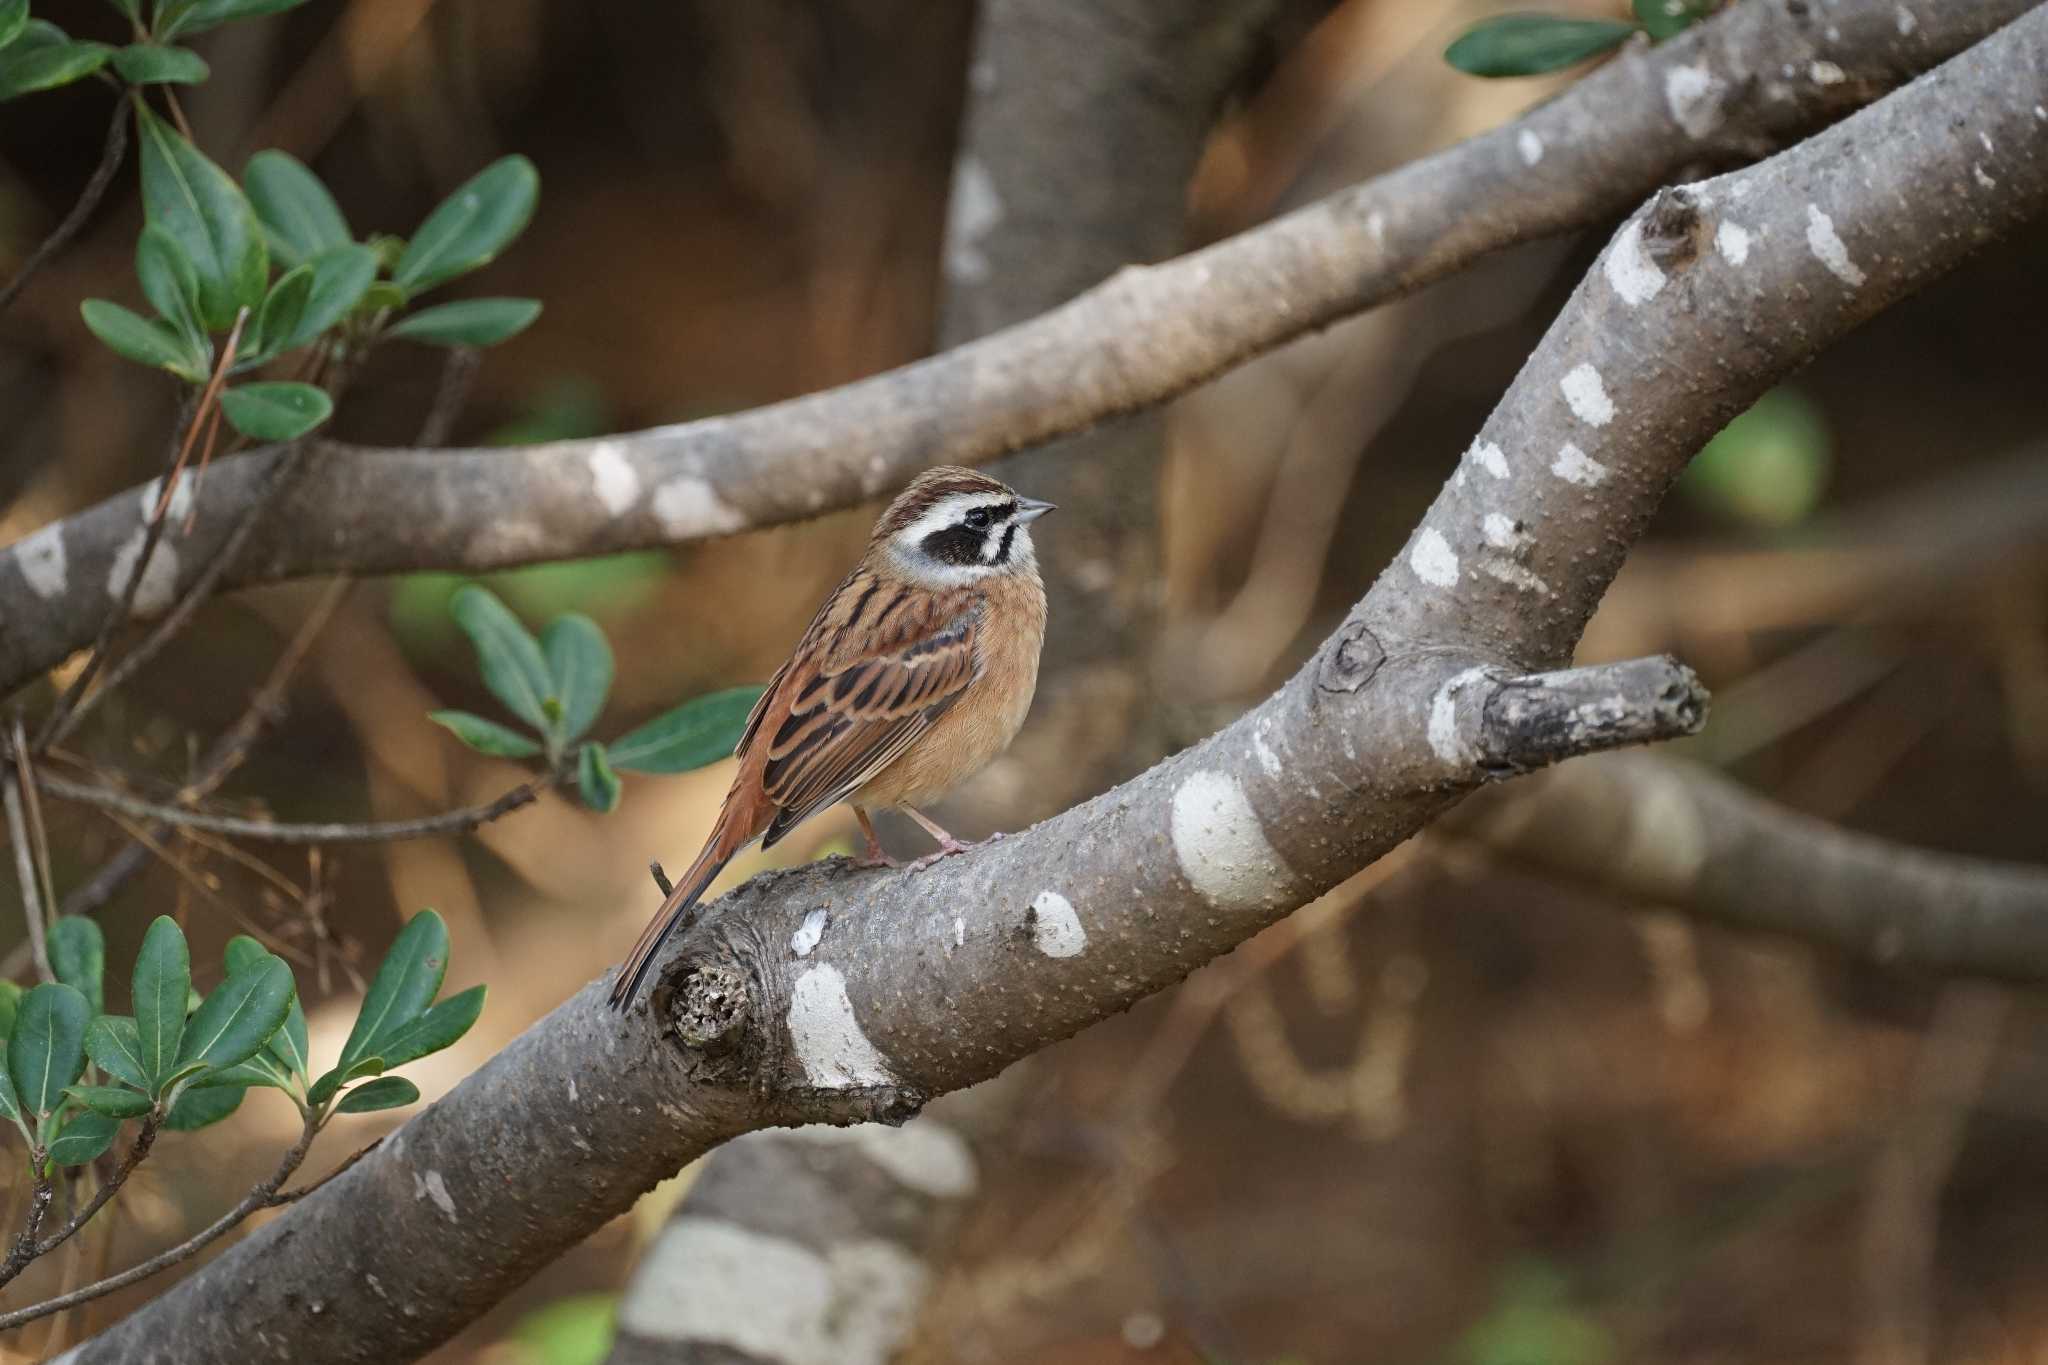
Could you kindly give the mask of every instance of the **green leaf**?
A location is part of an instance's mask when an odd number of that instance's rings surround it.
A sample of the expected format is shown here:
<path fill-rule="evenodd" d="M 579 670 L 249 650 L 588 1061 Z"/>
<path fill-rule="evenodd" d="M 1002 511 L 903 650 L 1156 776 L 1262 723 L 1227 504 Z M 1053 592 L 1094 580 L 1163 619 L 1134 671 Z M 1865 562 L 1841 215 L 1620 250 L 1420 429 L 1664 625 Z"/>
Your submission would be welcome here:
<path fill-rule="evenodd" d="M 1446 48 L 1445 60 L 1455 68 L 1476 76 L 1493 77 L 1524 76 L 1558 70 L 1617 47 L 1637 30 L 1634 25 L 1607 20 L 1567 18 L 1539 13 L 1512 13 L 1487 19 L 1469 29 Z"/>
<path fill-rule="evenodd" d="M 12 1080 L 5 1068 L 0 1068 L 0 1118 L 4 1118 L 14 1123 L 22 1131 L 25 1138 L 31 1138 L 24 1120 Z"/>
<path fill-rule="evenodd" d="M 608 758 L 615 768 L 637 772 L 671 774 L 693 770 L 732 754 L 749 714 L 764 689 L 754 686 L 742 686 L 698 697 L 649 721 L 608 745 Z"/>
<path fill-rule="evenodd" d="M 517 154 L 498 160 L 456 190 L 432 212 L 411 239 L 391 275 L 394 281 L 413 295 L 485 265 L 519 235 L 534 214 L 540 181 L 532 162 Z"/>
<path fill-rule="evenodd" d="M 198 363 L 194 368 L 200 373 L 210 369 L 213 352 L 211 342 L 199 318 L 199 295 L 197 277 L 191 262 L 175 239 L 158 226 L 145 225 L 137 241 L 136 270 L 145 296 L 161 316 L 170 322 L 185 342 L 187 351 Z"/>
<path fill-rule="evenodd" d="M 18 984 L 10 980 L 0 980 L 0 1039 L 4 1039 L 12 1033 L 18 1008 L 23 991 Z"/>
<path fill-rule="evenodd" d="M 311 261 L 322 254 L 355 245 L 347 221 L 327 188 L 309 168 L 283 151 L 267 150 L 255 154 L 245 166 L 244 181 L 255 212 L 267 234 L 272 256 L 287 268 Z M 371 269 L 374 276 L 374 254 Z"/>
<path fill-rule="evenodd" d="M 138 952 L 131 988 L 141 1064 L 151 1090 L 159 1093 L 175 1066 L 185 1028 L 187 998 L 191 990 L 189 952 L 183 932 L 172 918 L 160 915 L 151 925 Z"/>
<path fill-rule="evenodd" d="M 103 1015 L 92 1020 L 86 1031 L 84 1042 L 86 1053 L 93 1063 L 111 1076 L 144 1091 L 155 1090 L 152 1073 L 143 1060 L 141 1040 L 136 1020 L 125 1016 Z"/>
<path fill-rule="evenodd" d="M 29 21 L 28 0 L 0 0 L 0 50 L 10 45 L 25 31 Z"/>
<path fill-rule="evenodd" d="M 102 43 L 70 40 L 52 26 L 35 20 L 11 43 L 0 51 L 0 101 L 66 85 L 98 71 L 110 59 L 113 49 Z M 48 40 L 53 33 L 56 41 Z"/>
<path fill-rule="evenodd" d="M 184 250 L 198 277 L 201 317 L 210 329 L 222 332 L 232 326 L 239 308 L 255 308 L 262 302 L 268 277 L 268 258 L 261 227 L 249 202 L 231 177 L 142 104 L 137 104 L 142 185 L 148 221 L 164 228 Z"/>
<path fill-rule="evenodd" d="M 140 0 L 108 0 L 111 6 L 126 19 L 137 24 L 141 23 Z"/>
<path fill-rule="evenodd" d="M 608 696 L 614 677 L 614 656 L 603 631 L 592 619 L 579 613 L 568 613 L 553 620 L 542 634 L 541 644 L 553 683 L 553 695 L 560 700 L 563 714 L 560 736 L 565 742 L 580 738 L 597 719 Z"/>
<path fill-rule="evenodd" d="M 135 43 L 115 50 L 110 60 L 121 77 L 132 85 L 159 83 L 174 84 L 196 84 L 204 82 L 210 74 L 209 66 L 197 53 L 187 48 L 150 43 Z"/>
<path fill-rule="evenodd" d="M 303 1076 L 310 1072 L 308 1031 L 302 1001 L 295 992 L 284 1026 L 267 1046 L 266 1051 L 286 1072 Z M 229 940 L 225 952 L 225 964 L 230 973 L 250 967 L 271 953 L 258 940 L 248 935 L 238 935 Z"/>
<path fill-rule="evenodd" d="M 314 273 L 309 265 L 300 265 L 286 272 L 271 286 L 253 325 L 254 344 L 237 363 L 237 369 L 253 367 L 283 351 L 292 337 L 298 333 L 310 296 Z"/>
<path fill-rule="evenodd" d="M 47 949 L 52 969 L 59 981 L 76 988 L 87 1001 L 92 1015 L 101 1014 L 104 1008 L 104 986 L 105 946 L 102 931 L 95 921 L 79 915 L 65 915 L 58 918 L 50 927 L 47 942 Z"/>
<path fill-rule="evenodd" d="M 376 254 L 365 246 L 350 244 L 323 252 L 309 262 L 313 272 L 311 292 L 297 329 L 285 342 L 282 348 L 288 350 L 309 343 L 344 319 L 372 287 L 377 267 Z"/>
<path fill-rule="evenodd" d="M 151 1110 L 153 1103 L 149 1096 L 126 1088 L 103 1086 L 74 1086 L 67 1089 L 66 1094 L 90 1111 L 118 1119 L 143 1116 Z"/>
<path fill-rule="evenodd" d="M 74 1167 L 87 1164 L 105 1152 L 112 1143 L 121 1126 L 121 1119 L 100 1113 L 88 1111 L 73 1115 L 47 1147 L 49 1159 L 58 1167 Z"/>
<path fill-rule="evenodd" d="M 337 1105 L 337 1113 L 363 1113 L 400 1107 L 417 1102 L 421 1095 L 416 1085 L 403 1077 L 387 1076 L 367 1083 L 348 1092 Z"/>
<path fill-rule="evenodd" d="M 552 694 L 553 679 L 539 644 L 497 596 L 480 586 L 468 585 L 456 592 L 450 603 L 450 612 L 476 648 L 484 684 L 514 714 L 545 735 L 555 733 L 545 703 Z"/>
<path fill-rule="evenodd" d="M 26 993 L 20 1005 L 15 1028 L 8 1041 L 8 1066 L 20 1104 L 26 1113 L 42 1117 L 54 1111 L 62 1101 L 64 1089 L 77 1082 L 85 1064 L 84 1036 L 91 1017 L 90 1005 L 78 990 L 66 984 L 40 984 Z"/>
<path fill-rule="evenodd" d="M 478 985 L 437 1003 L 409 1023 L 387 1034 L 377 1049 L 385 1071 L 452 1046 L 474 1025 L 485 1003 L 487 987 Z"/>
<path fill-rule="evenodd" d="M 80 303 L 81 318 L 97 338 L 118 355 L 144 365 L 165 369 L 191 382 L 203 382 L 209 357 L 202 357 L 191 343 L 168 324 L 143 317 L 119 305 L 102 299 L 87 299 Z"/>
<path fill-rule="evenodd" d="M 191 35 L 207 31 L 230 21 L 271 15 L 289 10 L 303 4 L 306 0 L 195 0 L 184 0 L 163 28 L 163 36 Z"/>
<path fill-rule="evenodd" d="M 291 970 L 281 958 L 269 956 L 232 974 L 207 997 L 188 1023 L 179 1053 L 179 1064 L 200 1060 L 215 1068 L 228 1068 L 260 1051 L 283 1025 L 296 990 Z"/>
<path fill-rule="evenodd" d="M 387 1069 L 382 1056 L 368 1056 L 344 1065 L 338 1065 L 322 1075 L 308 1091 L 308 1101 L 316 1106 L 326 1103 L 342 1086 L 362 1077 L 380 1074 Z"/>
<path fill-rule="evenodd" d="M 1633 0 L 1632 10 L 1638 22 L 1654 41 L 1661 42 L 1696 23 L 1712 11 L 1714 0 Z"/>
<path fill-rule="evenodd" d="M 604 745 L 594 742 L 582 745 L 578 758 L 578 779 L 581 798 L 588 807 L 601 813 L 609 813 L 617 807 L 622 795 L 620 780 L 608 760 Z"/>
<path fill-rule="evenodd" d="M 390 328 L 386 335 L 432 345 L 483 347 L 496 345 L 526 329 L 539 316 L 542 306 L 538 300 L 514 298 L 483 298 L 446 303 L 408 316 Z"/>
<path fill-rule="evenodd" d="M 1697 454 L 1678 483 L 1683 495 L 1729 520 L 1765 530 L 1782 530 L 1806 522 L 1819 507 L 1826 493 L 1832 470 L 1832 437 L 1826 414 L 1799 390 L 1783 386 L 1765 393 L 1749 410 L 1734 419 Z"/>
<path fill-rule="evenodd" d="M 288 1071 L 266 1050 L 255 1054 L 241 1062 L 225 1068 L 209 1067 L 195 1074 L 189 1085 L 190 1090 L 208 1089 L 228 1086 L 243 1088 L 260 1086 L 290 1091 L 290 1077 Z"/>
<path fill-rule="evenodd" d="M 381 1042 L 421 1016 L 437 994 L 446 971 L 450 945 L 445 924 L 436 912 L 428 908 L 413 916 L 393 942 L 369 988 L 354 1027 L 339 1057 L 343 1068 L 362 1058 L 382 1055 Z"/>
<path fill-rule="evenodd" d="M 332 401 L 324 391 L 312 385 L 294 382 L 256 382 L 221 391 L 219 401 L 224 416 L 240 433 L 264 441 L 289 441 L 303 435 L 327 420 L 332 412 Z"/>
<path fill-rule="evenodd" d="M 449 729 L 462 743 L 476 751 L 495 757 L 516 758 L 530 757 L 543 752 L 542 745 L 527 736 L 495 722 L 458 710 L 440 710 L 428 714 L 428 719 Z"/>
<path fill-rule="evenodd" d="M 170 1131 L 194 1131 L 225 1119 L 238 1108 L 246 1094 L 245 1090 L 233 1088 L 210 1088 L 186 1090 L 171 1108 L 163 1126 Z"/>

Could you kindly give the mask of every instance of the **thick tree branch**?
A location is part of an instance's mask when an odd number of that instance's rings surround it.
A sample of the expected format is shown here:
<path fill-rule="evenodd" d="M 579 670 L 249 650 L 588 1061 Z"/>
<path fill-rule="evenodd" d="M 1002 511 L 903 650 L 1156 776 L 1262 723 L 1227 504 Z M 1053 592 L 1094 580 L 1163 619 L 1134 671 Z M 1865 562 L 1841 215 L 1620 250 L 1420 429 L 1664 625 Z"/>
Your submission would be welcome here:
<path fill-rule="evenodd" d="M 682 542 L 793 520 L 874 497 L 930 462 L 987 460 L 1160 402 L 1287 340 L 1442 278 L 1490 251 L 1618 214 L 1682 168 L 1754 155 L 1839 115 L 1984 36 L 2037 0 L 1975 0 L 1966 6 L 1910 0 L 1904 25 L 1897 0 L 1750 0 L 1654 50 L 1638 46 L 1517 122 L 1166 265 L 1128 270 L 1047 315 L 878 377 L 742 414 L 611 438 L 514 449 L 431 451 L 315 446 L 312 466 L 221 579 L 224 590 L 315 573 L 485 568 Z M 118 591 L 150 508 L 131 491 L 38 532 L 0 554 L 0 690 L 13 689 L 86 643 Z M 215 463 L 193 530 L 159 549 L 134 611 L 142 619 L 159 616 L 268 484 L 275 448 Z"/>
<path fill-rule="evenodd" d="M 1536 686 L 1567 698 L 1589 741 L 1613 734 L 1588 673 L 1538 682 L 1522 676 L 1566 660 L 1588 613 L 1693 449 L 1764 388 L 1888 303 L 1942 275 L 1988 239 L 2048 209 L 2048 146 L 2033 107 L 2048 103 L 2048 11 L 2038 11 L 1836 128 L 1752 170 L 1663 193 L 1624 226 L 1565 309 L 1396 561 L 1296 678 L 1230 727 L 1126 784 L 1019 836 L 917 874 L 853 873 L 835 860 L 756 879 L 723 900 L 673 951 L 652 1005 L 620 1025 L 593 982 L 359 1163 L 195 1276 L 66 1358 L 71 1363 L 234 1358 L 391 1362 L 437 1344 L 686 1160 L 744 1131 L 780 1124 L 905 1118 L 935 1094 L 973 1083 L 1181 978 L 1393 847 L 1486 777 L 1491 761 L 1557 753 L 1558 715 L 1523 712 L 1514 695 Z M 1683 671 L 1667 663 L 1608 670 L 1621 710 L 1684 719 L 1664 689 L 1689 690 Z M 344 1332 L 319 1313 L 363 1302 Z"/>

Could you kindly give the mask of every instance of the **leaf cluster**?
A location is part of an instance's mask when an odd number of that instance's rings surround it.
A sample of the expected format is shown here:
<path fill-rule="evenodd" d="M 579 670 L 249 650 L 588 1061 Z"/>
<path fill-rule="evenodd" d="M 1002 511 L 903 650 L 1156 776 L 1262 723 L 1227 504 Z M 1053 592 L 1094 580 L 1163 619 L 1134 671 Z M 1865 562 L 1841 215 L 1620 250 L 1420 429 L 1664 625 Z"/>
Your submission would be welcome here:
<path fill-rule="evenodd" d="M 1570 17 L 1536 12 L 1519 12 L 1494 16 L 1472 26 L 1451 43 L 1443 55 L 1450 65 L 1469 74 L 1485 77 L 1516 77 L 1552 72 L 1611 51 L 1639 31 L 1659 43 L 1708 16 L 1721 0 L 1632 0 L 1633 22 Z"/>

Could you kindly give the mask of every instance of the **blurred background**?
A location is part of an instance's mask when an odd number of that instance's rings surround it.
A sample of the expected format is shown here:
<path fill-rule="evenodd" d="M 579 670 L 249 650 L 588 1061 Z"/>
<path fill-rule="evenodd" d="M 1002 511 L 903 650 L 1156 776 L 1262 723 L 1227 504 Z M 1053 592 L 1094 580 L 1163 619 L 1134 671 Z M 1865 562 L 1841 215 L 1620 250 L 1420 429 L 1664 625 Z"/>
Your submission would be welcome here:
<path fill-rule="evenodd" d="M 922 1362 L 1186 1362 L 2021 1361 L 2048 1354 L 2048 1018 L 2029 993 L 1893 974 L 1532 877 L 1448 836 L 1424 837 L 1183 985 L 1031 1061 L 997 1122 L 975 1130 L 985 1184 L 925 1306 L 909 1358 Z M 490 158 L 523 151 L 542 172 L 541 210 L 519 245 L 462 289 L 543 298 L 541 322 L 486 358 L 453 444 L 513 443 L 627 430 L 756 405 L 902 364 L 935 346 L 949 277 L 945 231 L 972 65 L 972 7 L 928 1 L 315 0 L 277 20 L 229 26 L 199 43 L 215 75 L 184 100 L 198 140 L 228 167 L 274 145 L 316 167 L 357 227 L 403 231 Z M 1680 748 L 1792 808 L 1922 847 L 2037 862 L 2048 852 L 2048 423 L 2040 386 L 2048 281 L 2039 234 L 2010 243 L 1852 337 L 1728 429 L 1686 477 L 1591 626 L 1582 660 L 1674 651 L 1715 690 L 1709 731 Z M 937 816 L 966 836 L 1019 826 L 1077 798 L 1062 753 L 1104 754 L 1097 786 L 1201 735 L 1284 679 L 1387 562 L 1606 237 L 1607 227 L 1528 248 L 1250 365 L 1167 409 L 1141 497 L 1095 510 L 1086 554 L 1049 520 L 1041 557 L 1116 578 L 1146 628 L 1096 646 L 1087 708 L 1055 680 L 1016 749 Z M 655 903 L 646 860 L 688 861 L 730 776 L 724 764 L 677 778 L 633 778 L 608 818 L 556 796 L 467 837 L 315 854 L 180 837 L 103 912 L 111 962 L 128 963 L 151 916 L 177 913 L 207 962 L 230 934 L 254 931 L 295 962 L 319 1048 L 347 1030 L 364 973 L 412 910 L 436 906 L 455 936 L 450 989 L 490 982 L 490 1007 L 464 1043 L 417 1070 L 430 1099 L 624 953 Z M 1345 0 L 1221 113 L 1186 192 L 1186 245 L 1216 237 L 1497 124 L 1561 85 L 1460 76 L 1439 54 L 1484 9 L 1414 0 Z M 426 723 L 435 707 L 493 708 L 445 604 L 463 578 L 429 574 L 359 584 L 310 642 L 277 725 L 222 794 L 285 819 L 405 818 L 487 799 L 522 779 Z M 858 551 L 875 508 L 713 544 L 521 570 L 485 580 L 534 625 L 573 607 L 602 622 L 619 656 L 604 733 L 708 690 L 765 679 Z M 175 396 L 95 343 L 76 313 L 86 295 L 130 299 L 139 209 L 130 168 L 85 231 L 0 322 L 0 544 L 153 476 Z M 80 755 L 175 780 L 242 710 L 325 590 L 314 582 L 222 600 L 70 743 Z M 432 1359 L 537 1365 L 594 1361 L 636 1253 L 692 1177 L 685 1171 Z M 253 1182 L 297 1131 L 289 1106 L 259 1096 L 226 1126 L 234 1159 L 165 1141 L 85 1254 L 115 1269 L 187 1234 Z M 112 96 L 92 82 L 0 109 L 0 274 L 10 275 L 73 202 L 97 158 Z M 335 430 L 361 442 L 409 443 L 438 384 L 435 356 L 391 347 L 356 382 Z M 96 813 L 49 807 L 59 890 L 86 878 L 129 834 Z M 161 1291 L 156 1281 L 0 1343 L 5 1359 L 38 1359 Z M 851 847 L 843 809 L 726 876 Z M 102 0 L 38 0 L 36 12 L 82 37 L 121 36 Z M 341 1120 L 306 1167 L 315 1176 L 403 1115 Z M 0 888 L 0 944 L 22 933 L 13 883 Z M 76 1272 L 39 1264 L 22 1301 Z"/>

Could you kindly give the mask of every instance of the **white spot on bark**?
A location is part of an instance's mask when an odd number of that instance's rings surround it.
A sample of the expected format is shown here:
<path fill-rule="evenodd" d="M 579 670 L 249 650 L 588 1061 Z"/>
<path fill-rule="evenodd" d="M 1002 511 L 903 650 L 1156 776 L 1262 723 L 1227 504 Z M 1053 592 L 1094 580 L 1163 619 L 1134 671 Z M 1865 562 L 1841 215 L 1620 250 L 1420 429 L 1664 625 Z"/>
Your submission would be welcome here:
<path fill-rule="evenodd" d="M 1496 548 L 1507 550 L 1517 550 L 1531 543 L 1534 539 L 1511 518 L 1497 512 L 1485 514 L 1482 524 L 1482 530 L 1487 543 Z"/>
<path fill-rule="evenodd" d="M 679 476 L 659 486 L 653 496 L 653 512 L 668 538 L 681 540 L 736 531 L 745 527 L 745 517 L 721 498 L 709 482 L 695 476 Z"/>
<path fill-rule="evenodd" d="M 1561 390 L 1575 417 L 1596 427 L 1605 426 L 1615 416 L 1615 407 L 1604 390 L 1604 385 L 1598 372 L 1590 363 L 1582 363 L 1570 371 L 1560 382 Z"/>
<path fill-rule="evenodd" d="M 165 517 L 167 524 L 181 523 L 192 508 L 194 480 L 190 473 L 183 473 L 177 479 Z M 153 517 L 161 494 L 162 480 L 161 476 L 143 485 L 139 491 L 137 501 L 140 513 L 145 522 Z"/>
<path fill-rule="evenodd" d="M 573 1104 L 579 1101 L 579 1093 L 575 1078 L 571 1075 L 567 1080 L 567 1091 L 569 1101 Z"/>
<path fill-rule="evenodd" d="M 989 278 L 993 266 L 979 244 L 1003 220 L 1004 208 L 987 169 L 972 156 L 959 160 L 949 201 L 946 234 L 945 267 L 949 279 L 973 284 Z"/>
<path fill-rule="evenodd" d="M 1655 297 L 1666 284 L 1666 276 L 1648 257 L 1642 247 L 1640 222 L 1632 220 L 1623 227 L 1609 250 L 1605 263 L 1605 274 L 1612 288 L 1629 306 L 1637 306 Z"/>
<path fill-rule="evenodd" d="M 1979 185 L 1985 189 L 1995 189 L 1998 181 L 1988 173 L 1981 164 L 1973 164 L 1973 175 Z"/>
<path fill-rule="evenodd" d="M 1838 64 L 1824 60 L 1814 60 L 1809 67 L 1809 74 L 1814 83 L 1821 85 L 1832 85 L 1841 83 L 1846 80 L 1846 74 Z"/>
<path fill-rule="evenodd" d="M 1532 167 L 1539 163 L 1544 154 L 1545 148 L 1542 138 L 1532 130 L 1523 128 L 1518 135 L 1517 140 L 1518 151 L 1525 165 Z"/>
<path fill-rule="evenodd" d="M 1751 234 L 1744 228 L 1730 221 L 1723 220 L 1717 228 L 1715 242 L 1719 252 L 1730 264 L 1738 267 L 1744 265 L 1748 257 L 1751 243 Z"/>
<path fill-rule="evenodd" d="M 619 1305 L 619 1322 L 623 1331 L 665 1342 L 713 1344 L 754 1357 L 797 1365 L 879 1365 L 892 1357 L 909 1335 L 929 1277 L 926 1267 L 896 1244 L 875 1238 L 837 1243 L 824 1256 L 786 1238 L 755 1232 L 719 1219 L 684 1218 L 671 1221 L 647 1250 L 642 1268 Z"/>
<path fill-rule="evenodd" d="M 1981 144 L 1987 152 L 1995 154 L 1995 146 L 1993 140 L 1987 132 L 1980 131 L 1978 135 Z"/>
<path fill-rule="evenodd" d="M 1221 910 L 1241 910 L 1274 904 L 1285 892 L 1293 876 L 1267 839 L 1241 784 L 1233 775 L 1200 769 L 1190 774 L 1176 789 L 1171 803 L 1170 831 L 1177 858 L 1184 875 L 1202 898 Z"/>
<path fill-rule="evenodd" d="M 1252 741 L 1254 754 L 1262 769 L 1270 779 L 1279 779 L 1283 772 L 1283 765 L 1278 755 L 1265 738 L 1262 725 L 1253 732 Z"/>
<path fill-rule="evenodd" d="M 1595 486 L 1604 481 L 1610 472 L 1606 466 L 1588 456 L 1575 445 L 1566 443 L 1550 467 L 1550 473 L 1566 482 L 1585 487 Z"/>
<path fill-rule="evenodd" d="M 168 609 L 175 597 L 178 578 L 178 558 L 167 533 L 161 537 L 143 572 L 133 600 L 132 615 L 137 618 L 151 618 Z M 108 575 L 107 591 L 110 598 L 117 603 L 126 589 L 147 537 L 147 528 L 139 526 L 116 550 Z"/>
<path fill-rule="evenodd" d="M 1697 64 L 1673 67 L 1665 75 L 1665 96 L 1668 108 L 1675 122 L 1692 138 L 1705 138 L 1718 127 L 1722 119 L 1722 99 L 1727 87 L 1712 72 L 1704 61 Z"/>
<path fill-rule="evenodd" d="M 1509 478 L 1511 470 L 1499 445 L 1487 442 L 1477 442 L 1472 448 L 1470 454 L 1485 471 L 1494 478 L 1504 480 Z"/>
<path fill-rule="evenodd" d="M 1472 683 L 1486 677 L 1486 670 L 1482 667 L 1474 667 L 1459 673 L 1442 684 L 1432 698 L 1426 733 L 1431 750 L 1443 763 L 1460 768 L 1469 767 L 1477 756 L 1472 746 L 1460 736 L 1457 713 L 1458 694 Z"/>
<path fill-rule="evenodd" d="M 979 1176 L 971 1148 L 959 1134 L 945 1124 L 921 1117 L 895 1128 L 880 1124 L 862 1124 L 845 1127 L 817 1123 L 789 1130 L 786 1135 L 823 1146 L 849 1146 L 904 1187 L 935 1198 L 956 1199 L 974 1192 Z"/>
<path fill-rule="evenodd" d="M 1897 6 L 1895 17 L 1897 30 L 1900 36 L 1907 36 L 1913 33 L 1918 27 L 1917 17 L 1904 5 Z"/>
<path fill-rule="evenodd" d="M 1058 892 L 1048 889 L 1040 893 L 1031 904 L 1034 941 L 1039 951 L 1048 957 L 1065 958 L 1077 956 L 1086 949 L 1087 935 L 1071 903 Z"/>
<path fill-rule="evenodd" d="M 1863 285 L 1868 277 L 1850 258 L 1846 246 L 1837 234 L 1830 217 L 1816 206 L 1809 204 L 1807 210 L 1807 241 L 1811 251 L 1831 273 L 1853 287 Z"/>
<path fill-rule="evenodd" d="M 1410 566 L 1421 581 L 1439 587 L 1449 587 L 1458 583 L 1459 567 L 1457 556 L 1443 535 L 1433 528 L 1424 528 L 1417 537 L 1409 556 Z"/>
<path fill-rule="evenodd" d="M 1366 225 L 1368 234 L 1376 247 L 1383 247 L 1385 243 L 1385 214 L 1380 211 L 1374 211 L 1368 217 Z"/>
<path fill-rule="evenodd" d="M 1481 559 L 1479 567 L 1482 572 L 1511 587 L 1543 596 L 1550 596 L 1551 590 L 1544 580 L 1521 564 L 1509 559 L 1490 557 Z"/>
<path fill-rule="evenodd" d="M 805 970 L 793 987 L 787 1022 L 794 1048 L 811 1084 L 825 1088 L 887 1084 L 894 1081 L 885 1063 L 859 1025 L 846 990 L 844 977 L 836 967 L 822 962 Z"/>
<path fill-rule="evenodd" d="M 955 917 L 952 924 L 953 945 L 956 949 L 964 947 L 966 934 L 964 917 Z"/>
<path fill-rule="evenodd" d="M 17 542 L 13 551 L 17 563 L 30 589 L 44 599 L 61 596 L 68 588 L 68 558 L 64 541 L 64 523 L 56 522 Z"/>
<path fill-rule="evenodd" d="M 431 1200 L 441 1213 L 452 1221 L 459 1221 L 456 1206 L 439 1171 L 430 1170 L 423 1175 L 414 1173 L 415 1200 L 426 1198 Z"/>
<path fill-rule="evenodd" d="M 821 907 L 810 911 L 790 939 L 790 950 L 799 958 L 807 957 L 819 944 L 829 921 L 829 912 Z"/>
<path fill-rule="evenodd" d="M 630 510 L 639 499 L 642 489 L 638 475 L 617 442 L 604 442 L 594 447 L 588 459 L 596 497 L 611 515 L 620 517 Z"/>

